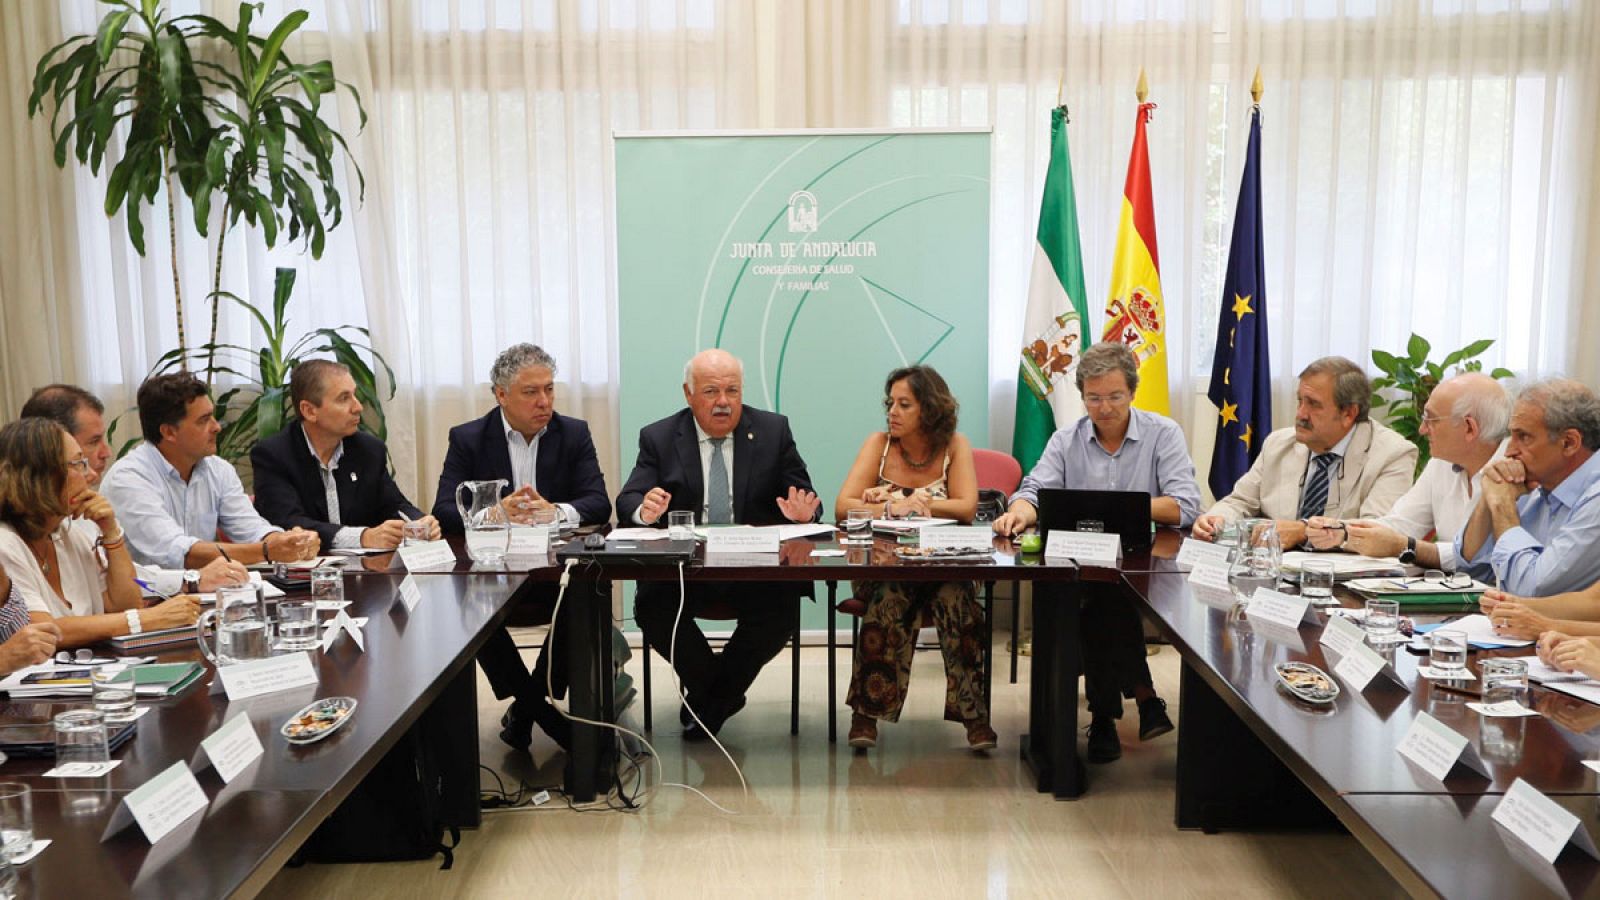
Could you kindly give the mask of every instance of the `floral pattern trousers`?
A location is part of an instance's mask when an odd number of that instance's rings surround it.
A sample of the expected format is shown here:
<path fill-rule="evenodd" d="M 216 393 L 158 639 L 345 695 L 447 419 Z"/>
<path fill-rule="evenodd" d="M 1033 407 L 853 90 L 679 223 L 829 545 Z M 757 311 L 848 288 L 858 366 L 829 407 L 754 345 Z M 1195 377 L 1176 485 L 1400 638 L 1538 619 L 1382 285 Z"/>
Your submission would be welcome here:
<path fill-rule="evenodd" d="M 988 710 L 984 699 L 982 670 L 984 631 L 983 611 L 976 601 L 976 582 L 874 582 L 858 581 L 851 584 L 855 595 L 866 603 L 855 650 L 854 668 L 846 703 L 858 714 L 891 722 L 898 721 L 909 679 L 918 624 L 925 610 L 937 630 L 946 672 L 945 720 L 959 722 L 988 721 Z"/>

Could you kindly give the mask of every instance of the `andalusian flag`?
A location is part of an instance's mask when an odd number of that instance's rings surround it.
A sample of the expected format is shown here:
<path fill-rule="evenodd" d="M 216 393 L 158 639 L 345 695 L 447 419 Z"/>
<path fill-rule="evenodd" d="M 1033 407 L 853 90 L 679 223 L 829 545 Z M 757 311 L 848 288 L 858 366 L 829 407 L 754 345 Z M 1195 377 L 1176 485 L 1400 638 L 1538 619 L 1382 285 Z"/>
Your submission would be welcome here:
<path fill-rule="evenodd" d="M 1259 455 L 1264 438 L 1271 430 L 1271 390 L 1260 185 L 1260 115 L 1258 106 L 1253 111 L 1230 246 L 1208 396 L 1219 412 L 1209 483 L 1215 498 L 1226 497 Z"/>
<path fill-rule="evenodd" d="M 1087 347 L 1087 310 L 1075 200 L 1066 129 L 1068 123 L 1066 106 L 1052 110 L 1051 145 L 1033 261 L 1020 362 L 1012 453 L 1026 473 L 1032 469 L 1057 426 L 1075 422 L 1083 413 L 1082 404 L 1071 378 L 1082 350 Z"/>
<path fill-rule="evenodd" d="M 1133 404 L 1142 409 L 1164 415 L 1169 414 L 1167 367 L 1165 349 L 1164 315 L 1145 125 L 1156 104 L 1140 102 L 1113 264 L 1104 340 L 1117 340 L 1130 346 L 1139 362 L 1140 383 Z M 1144 78 L 1141 73 L 1141 102 Z"/>

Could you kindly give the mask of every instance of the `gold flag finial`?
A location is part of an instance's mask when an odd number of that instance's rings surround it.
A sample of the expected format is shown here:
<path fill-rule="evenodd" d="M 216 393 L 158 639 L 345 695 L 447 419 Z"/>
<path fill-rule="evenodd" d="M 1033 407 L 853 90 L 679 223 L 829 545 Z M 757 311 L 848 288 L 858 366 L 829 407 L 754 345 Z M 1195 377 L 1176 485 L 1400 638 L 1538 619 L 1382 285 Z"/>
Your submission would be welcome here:
<path fill-rule="evenodd" d="M 1256 68 L 1250 90 L 1254 104 L 1259 104 L 1263 91 L 1263 85 L 1260 68 L 1259 64 Z"/>
<path fill-rule="evenodd" d="M 1145 103 L 1149 93 L 1149 89 L 1145 71 L 1143 67 L 1141 67 L 1140 73 L 1136 89 L 1136 95 L 1138 100 L 1141 104 Z"/>

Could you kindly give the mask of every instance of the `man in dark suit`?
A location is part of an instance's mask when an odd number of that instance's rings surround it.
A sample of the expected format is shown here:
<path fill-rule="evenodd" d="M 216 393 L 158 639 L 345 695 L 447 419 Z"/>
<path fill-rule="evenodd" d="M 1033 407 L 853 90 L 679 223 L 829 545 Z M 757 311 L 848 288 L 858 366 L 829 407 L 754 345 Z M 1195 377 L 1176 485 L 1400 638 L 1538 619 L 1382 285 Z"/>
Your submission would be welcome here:
<path fill-rule="evenodd" d="M 764 525 L 811 522 L 819 519 L 822 508 L 784 416 L 742 405 L 742 363 L 728 352 L 714 349 L 697 354 L 686 367 L 683 389 L 688 408 L 642 428 L 636 465 L 616 501 L 619 523 L 660 527 L 668 510 L 691 510 L 701 523 Z M 647 642 L 675 666 L 699 724 L 685 708 L 679 713 L 689 740 L 714 733 L 745 704 L 745 694 L 762 667 L 779 652 L 792 631 L 796 604 L 808 586 L 797 582 L 688 585 L 680 617 L 678 583 L 642 582 L 637 587 L 634 612 Z M 738 625 L 719 656 L 714 654 L 693 617 L 712 603 L 733 607 Z M 679 622 L 674 647 L 673 620 Z"/>
<path fill-rule="evenodd" d="M 481 418 L 452 428 L 432 512 L 447 533 L 462 534 L 465 528 L 455 498 L 457 486 L 465 481 L 506 480 L 501 504 L 512 522 L 531 523 L 535 510 L 553 507 L 567 526 L 600 524 L 610 520 L 611 506 L 587 422 L 554 412 L 556 361 L 536 345 L 522 343 L 503 351 L 492 366 L 491 381 L 497 406 Z M 509 633 L 503 629 L 491 636 L 477 657 L 498 699 L 515 698 L 502 720 L 501 739 L 518 750 L 530 747 L 532 725 L 537 722 L 563 749 L 570 744 L 571 725 L 547 701 L 547 679 L 559 697 L 565 690 L 566 666 L 553 658 L 557 651 L 548 640 L 530 676 Z M 547 621 L 555 598 L 555 585 L 525 585 L 517 602 L 543 608 L 542 620 Z"/>
<path fill-rule="evenodd" d="M 255 487 L 254 505 L 264 519 L 282 528 L 300 527 L 319 534 L 324 551 L 341 548 L 395 549 L 401 544 L 404 519 L 425 521 L 436 539 L 439 535 L 439 524 L 405 498 L 388 471 L 385 444 L 374 436 L 358 431 L 362 411 L 353 379 L 345 365 L 325 360 L 307 360 L 294 366 L 290 386 L 291 400 L 299 417 L 276 435 L 257 443 L 251 454 Z"/>

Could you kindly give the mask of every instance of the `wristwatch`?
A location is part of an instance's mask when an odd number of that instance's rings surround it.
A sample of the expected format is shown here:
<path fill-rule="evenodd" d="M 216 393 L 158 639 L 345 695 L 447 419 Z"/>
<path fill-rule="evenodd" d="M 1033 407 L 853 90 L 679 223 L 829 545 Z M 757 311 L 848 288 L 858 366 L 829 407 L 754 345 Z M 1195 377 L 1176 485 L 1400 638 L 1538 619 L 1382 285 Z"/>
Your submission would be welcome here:
<path fill-rule="evenodd" d="M 1408 536 L 1406 549 L 1397 555 L 1398 561 L 1405 565 L 1414 565 L 1416 558 L 1416 539 Z"/>
<path fill-rule="evenodd" d="M 186 594 L 196 594 L 200 593 L 200 588 L 201 576 L 198 570 L 188 569 L 182 573 L 182 582 L 181 593 Z"/>

